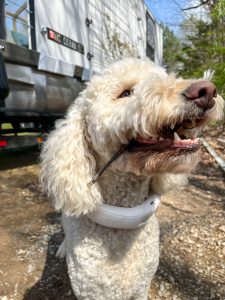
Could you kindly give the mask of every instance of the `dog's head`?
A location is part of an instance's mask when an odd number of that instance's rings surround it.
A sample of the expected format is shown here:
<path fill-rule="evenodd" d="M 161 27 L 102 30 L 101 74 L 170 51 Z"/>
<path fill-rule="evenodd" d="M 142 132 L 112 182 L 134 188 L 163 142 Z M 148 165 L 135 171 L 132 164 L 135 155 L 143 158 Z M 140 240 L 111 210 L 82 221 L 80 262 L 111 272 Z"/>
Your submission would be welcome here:
<path fill-rule="evenodd" d="M 95 150 L 107 159 L 123 144 L 129 144 L 128 151 L 118 160 L 117 164 L 121 171 L 125 170 L 139 174 L 150 175 L 157 172 L 187 172 L 194 168 L 197 162 L 200 146 L 197 136 L 203 126 L 208 122 L 221 116 L 223 100 L 217 95 L 216 88 L 211 82 L 204 80 L 184 80 L 173 75 L 167 75 L 165 71 L 148 60 L 126 60 L 115 64 L 108 70 L 102 78 L 94 78 L 86 92 L 86 97 L 90 99 L 90 105 L 86 120 L 88 132 Z"/>
<path fill-rule="evenodd" d="M 62 208 L 69 213 L 84 213 L 94 209 L 96 205 L 102 201 L 101 197 L 100 188 L 97 183 L 90 189 L 87 185 L 95 175 L 97 165 L 107 162 L 116 151 L 126 144 L 126 151 L 113 163 L 112 167 L 122 172 L 129 172 L 139 175 L 151 176 L 155 174 L 166 173 L 188 173 L 197 165 L 200 146 L 197 137 L 201 129 L 211 120 L 219 119 L 222 115 L 223 99 L 217 95 L 216 88 L 211 82 L 205 79 L 191 80 L 185 80 L 181 78 L 176 78 L 174 74 L 168 75 L 164 70 L 148 60 L 128 59 L 114 64 L 101 76 L 93 77 L 86 89 L 74 103 L 71 107 L 65 120 L 59 122 L 55 130 L 50 136 L 45 146 L 42 154 L 43 162 L 43 177 L 49 191 L 54 197 L 58 197 L 56 204 L 57 208 Z"/>

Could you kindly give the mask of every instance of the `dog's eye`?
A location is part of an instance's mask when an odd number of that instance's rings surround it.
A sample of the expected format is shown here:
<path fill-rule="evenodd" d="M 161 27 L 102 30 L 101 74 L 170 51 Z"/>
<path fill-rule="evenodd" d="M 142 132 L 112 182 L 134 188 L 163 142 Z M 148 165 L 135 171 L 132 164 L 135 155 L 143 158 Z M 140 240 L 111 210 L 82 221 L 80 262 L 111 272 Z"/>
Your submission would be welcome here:
<path fill-rule="evenodd" d="M 126 89 L 126 90 L 121 93 L 123 94 L 119 94 L 121 95 L 117 98 L 121 98 L 128 97 L 132 94 L 133 90 L 130 90 Z"/>

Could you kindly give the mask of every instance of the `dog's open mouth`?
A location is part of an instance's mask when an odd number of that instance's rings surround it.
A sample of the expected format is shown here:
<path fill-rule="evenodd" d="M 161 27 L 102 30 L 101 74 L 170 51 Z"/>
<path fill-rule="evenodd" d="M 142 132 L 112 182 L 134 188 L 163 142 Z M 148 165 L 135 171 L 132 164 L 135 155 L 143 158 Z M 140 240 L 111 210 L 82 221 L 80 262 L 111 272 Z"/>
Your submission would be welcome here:
<path fill-rule="evenodd" d="M 143 151 L 141 152 L 150 151 L 160 151 L 177 149 L 189 151 L 197 151 L 200 147 L 199 139 L 197 137 L 200 131 L 200 126 L 204 121 L 204 119 L 188 119 L 180 123 L 175 123 L 177 124 L 163 126 L 159 131 L 157 137 L 153 137 L 145 138 L 139 135 L 129 143 L 128 150 L 130 152 Z"/>
<path fill-rule="evenodd" d="M 131 153 L 138 152 L 146 152 L 148 151 L 153 152 L 170 151 L 172 150 L 174 155 L 180 155 L 182 151 L 187 152 L 192 152 L 197 151 L 200 147 L 199 139 L 197 137 L 201 129 L 201 125 L 207 120 L 203 118 L 199 118 L 197 119 L 187 119 L 182 122 L 163 126 L 159 131 L 157 137 L 144 138 L 140 135 L 137 136 L 136 139 L 131 140 L 129 144 L 123 145 L 101 169 L 97 173 L 94 177 L 89 184 L 89 186 L 93 185 L 105 170 L 122 154 L 127 151 Z M 178 152 L 173 150 L 179 150 Z"/>

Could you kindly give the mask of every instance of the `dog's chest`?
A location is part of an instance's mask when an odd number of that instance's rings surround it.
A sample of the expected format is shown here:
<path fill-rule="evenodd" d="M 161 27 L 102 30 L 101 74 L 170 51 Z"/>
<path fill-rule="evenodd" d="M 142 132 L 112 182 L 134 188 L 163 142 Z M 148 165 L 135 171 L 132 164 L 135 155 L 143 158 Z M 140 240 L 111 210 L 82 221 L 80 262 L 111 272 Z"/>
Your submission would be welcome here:
<path fill-rule="evenodd" d="M 143 203 L 149 196 L 151 194 L 150 189 L 150 179 L 142 176 L 138 177 L 131 174 L 123 174 L 122 176 L 120 172 L 115 172 L 108 171 L 104 175 L 99 181 L 104 202 L 106 204 L 123 207 L 134 207 L 138 205 Z"/>
<path fill-rule="evenodd" d="M 108 283 L 117 290 L 125 290 L 129 289 L 133 291 L 140 288 L 140 282 L 147 284 L 152 278 L 156 270 L 158 264 L 159 248 L 159 234 L 158 221 L 154 215 L 147 225 L 140 229 L 132 230 L 117 230 L 108 228 L 94 224 L 89 220 L 85 218 L 78 219 L 65 217 L 64 222 L 64 229 L 66 236 L 67 258 L 69 273 L 73 280 L 75 287 L 73 287 L 76 291 L 76 283 L 81 276 L 87 285 L 91 282 L 96 286 L 100 282 L 103 287 L 107 287 Z"/>

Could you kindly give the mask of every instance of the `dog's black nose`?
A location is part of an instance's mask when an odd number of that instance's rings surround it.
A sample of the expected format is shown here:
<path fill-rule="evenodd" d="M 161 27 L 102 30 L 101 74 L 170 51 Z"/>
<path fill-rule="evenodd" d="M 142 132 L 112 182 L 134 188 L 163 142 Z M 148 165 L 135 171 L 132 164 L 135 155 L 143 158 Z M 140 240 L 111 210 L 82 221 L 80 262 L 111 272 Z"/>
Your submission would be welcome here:
<path fill-rule="evenodd" d="M 189 100 L 194 102 L 197 106 L 201 108 L 205 111 L 212 108 L 214 106 L 215 102 L 213 98 L 217 96 L 217 92 L 216 88 L 214 84 L 208 81 L 200 81 L 190 85 L 184 92 L 183 95 Z"/>

